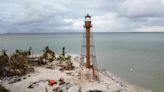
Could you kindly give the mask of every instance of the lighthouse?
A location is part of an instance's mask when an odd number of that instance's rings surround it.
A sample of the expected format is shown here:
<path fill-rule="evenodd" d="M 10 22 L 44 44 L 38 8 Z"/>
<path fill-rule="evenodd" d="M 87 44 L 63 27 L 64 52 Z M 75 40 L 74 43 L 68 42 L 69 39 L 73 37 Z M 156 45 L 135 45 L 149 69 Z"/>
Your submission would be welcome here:
<path fill-rule="evenodd" d="M 83 66 L 87 69 L 85 70 L 89 70 L 89 76 L 92 76 L 93 79 L 97 79 L 98 75 L 96 74 L 98 74 L 97 69 L 97 65 L 96 56 L 94 42 L 93 38 L 93 34 L 91 30 L 92 26 L 91 17 L 88 13 L 85 17 L 84 22 L 84 28 L 85 30 L 83 34 L 82 46 L 81 55 L 81 66 Z"/>
<path fill-rule="evenodd" d="M 91 68 L 90 61 L 90 30 L 92 26 L 91 23 L 91 17 L 88 13 L 86 17 L 85 15 L 85 22 L 84 27 L 86 30 L 85 29 L 86 33 L 86 66 L 87 68 Z"/>

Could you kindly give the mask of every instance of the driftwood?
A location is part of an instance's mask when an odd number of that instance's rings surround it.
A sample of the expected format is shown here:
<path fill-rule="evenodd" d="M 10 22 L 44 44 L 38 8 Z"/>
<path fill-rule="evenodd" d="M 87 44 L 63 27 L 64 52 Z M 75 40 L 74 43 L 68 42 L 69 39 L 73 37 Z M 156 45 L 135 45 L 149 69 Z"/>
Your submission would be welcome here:
<path fill-rule="evenodd" d="M 39 85 L 40 82 L 47 82 L 47 80 L 41 80 L 33 82 L 27 87 L 31 89 Z"/>

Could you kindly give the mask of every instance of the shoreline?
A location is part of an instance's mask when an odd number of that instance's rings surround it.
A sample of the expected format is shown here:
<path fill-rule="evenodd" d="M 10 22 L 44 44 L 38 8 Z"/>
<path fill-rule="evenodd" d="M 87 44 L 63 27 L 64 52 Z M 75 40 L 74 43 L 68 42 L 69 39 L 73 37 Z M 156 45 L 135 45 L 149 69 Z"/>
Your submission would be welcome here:
<path fill-rule="evenodd" d="M 92 81 L 94 80 L 86 81 L 79 81 L 78 76 L 78 70 L 80 59 L 79 60 L 79 55 L 75 54 L 69 54 L 67 55 L 71 55 L 73 59 L 72 60 L 73 64 L 75 67 L 75 69 L 70 71 L 66 70 L 62 72 L 58 69 L 61 67 L 57 66 L 54 66 L 54 69 L 47 69 L 46 66 L 42 67 L 34 67 L 36 72 L 32 73 L 26 75 L 30 75 L 30 77 L 22 80 L 19 82 L 14 83 L 12 84 L 8 84 L 9 81 L 5 80 L 3 82 L 1 81 L 0 83 L 12 92 L 34 92 L 36 91 L 41 92 L 45 92 L 45 86 L 49 91 L 47 92 L 52 92 L 52 89 L 57 86 L 59 86 L 60 85 L 48 86 L 47 84 L 47 80 L 52 79 L 57 80 L 63 77 L 66 83 L 69 83 L 69 85 L 64 85 L 62 86 L 63 90 L 66 90 L 66 92 L 80 92 L 79 90 L 81 90 L 81 92 L 87 92 L 90 90 L 94 90 L 95 89 L 100 90 L 103 92 L 154 92 L 151 90 L 147 90 L 136 86 L 119 77 L 108 71 L 104 69 L 99 70 L 100 81 Z M 34 89 L 32 89 L 26 88 L 33 82 L 38 82 L 36 81 L 40 81 Z M 67 87 L 65 86 L 71 86 L 66 89 Z M 66 74 L 68 73 L 72 74 L 70 75 Z M 25 76 L 21 77 L 22 78 Z"/>

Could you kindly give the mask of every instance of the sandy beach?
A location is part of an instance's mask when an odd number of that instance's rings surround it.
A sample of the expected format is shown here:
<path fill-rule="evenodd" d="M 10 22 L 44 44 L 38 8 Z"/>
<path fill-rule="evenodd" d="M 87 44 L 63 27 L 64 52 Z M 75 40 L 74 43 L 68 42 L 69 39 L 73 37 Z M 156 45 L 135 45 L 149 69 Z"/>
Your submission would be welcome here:
<path fill-rule="evenodd" d="M 75 69 L 73 70 L 67 70 L 61 71 L 59 66 L 57 66 L 57 62 L 54 61 L 53 65 L 53 69 L 49 69 L 45 67 L 47 66 L 37 67 L 35 67 L 35 72 L 31 73 L 21 77 L 21 81 L 17 81 L 19 82 L 9 84 L 9 82 L 15 78 L 16 77 L 9 78 L 6 80 L 1 80 L 0 84 L 1 84 L 11 91 L 12 92 L 46 92 L 46 88 L 48 91 L 49 92 L 58 92 L 52 90 L 56 88 L 60 88 L 65 92 L 95 92 L 93 91 L 91 90 L 100 90 L 98 91 L 94 91 L 97 92 L 137 92 L 153 92 L 150 90 L 146 90 L 132 85 L 124 81 L 117 77 L 113 74 L 108 71 L 104 70 L 99 70 L 98 75 L 99 73 L 99 81 L 91 80 L 79 79 L 78 70 L 79 72 L 79 63 L 80 61 L 79 56 L 75 55 L 71 55 L 72 57 L 73 64 L 75 67 Z M 58 82 L 58 83 L 53 85 L 53 86 L 48 85 L 48 80 L 53 80 L 57 82 Z M 61 85 L 59 85 L 59 84 L 58 80 L 61 78 L 63 79 L 65 83 Z M 29 88 L 30 85 L 34 86 L 32 87 L 34 88 Z"/>

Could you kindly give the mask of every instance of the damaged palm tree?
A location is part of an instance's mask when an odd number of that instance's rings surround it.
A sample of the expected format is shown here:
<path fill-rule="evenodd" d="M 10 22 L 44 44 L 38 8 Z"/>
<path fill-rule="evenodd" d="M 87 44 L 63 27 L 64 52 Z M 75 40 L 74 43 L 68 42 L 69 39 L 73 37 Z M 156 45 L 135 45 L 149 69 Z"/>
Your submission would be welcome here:
<path fill-rule="evenodd" d="M 52 63 L 54 60 L 55 56 L 55 52 L 53 52 L 47 45 L 43 51 L 44 52 L 42 57 L 44 60 L 48 60 L 51 64 L 51 68 L 52 67 Z"/>
<path fill-rule="evenodd" d="M 64 70 L 70 70 L 74 69 L 74 68 L 73 64 L 71 60 L 71 56 L 69 54 L 66 58 L 66 64 L 64 68 L 66 69 Z"/>
<path fill-rule="evenodd" d="M 16 75 L 19 74 L 21 75 L 26 74 L 26 72 L 28 69 L 28 64 L 27 55 L 28 55 L 27 51 L 22 51 L 17 49 L 16 52 L 17 53 L 12 54 L 12 56 L 10 58 L 10 63 L 9 61 L 10 67 L 13 71 L 15 76 L 16 73 Z"/>
<path fill-rule="evenodd" d="M 28 54 L 28 55 L 32 55 L 32 47 L 29 47 Z"/>
<path fill-rule="evenodd" d="M 62 52 L 57 59 L 58 61 L 59 59 L 60 63 L 63 61 L 65 61 L 66 57 L 65 56 L 65 47 L 63 47 L 62 50 Z"/>
<path fill-rule="evenodd" d="M 8 64 L 9 63 L 9 58 L 8 55 L 6 53 L 7 50 L 2 50 L 3 54 L 2 55 L 0 55 L 0 74 L 1 76 L 5 76 L 8 70 L 9 71 L 10 70 Z M 8 69 L 7 69 L 8 68 Z M 9 69 L 9 70 L 8 69 Z"/>
<path fill-rule="evenodd" d="M 74 69 L 74 68 L 73 64 L 71 60 L 71 56 L 69 55 L 66 56 L 65 49 L 65 47 L 63 47 L 62 50 L 62 52 L 57 59 L 58 60 L 60 65 L 62 68 L 60 69 L 64 70 L 62 69 L 66 70 L 70 70 Z"/>

